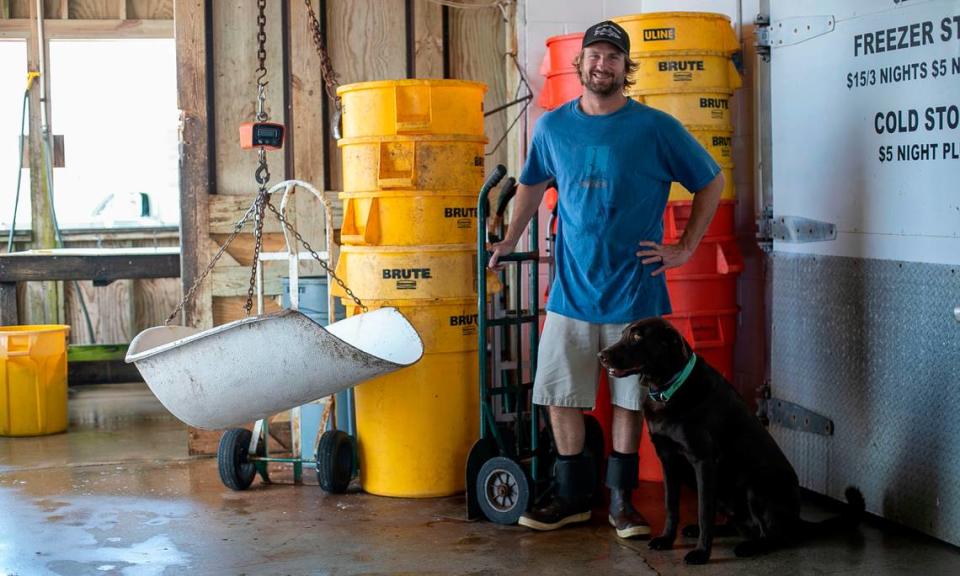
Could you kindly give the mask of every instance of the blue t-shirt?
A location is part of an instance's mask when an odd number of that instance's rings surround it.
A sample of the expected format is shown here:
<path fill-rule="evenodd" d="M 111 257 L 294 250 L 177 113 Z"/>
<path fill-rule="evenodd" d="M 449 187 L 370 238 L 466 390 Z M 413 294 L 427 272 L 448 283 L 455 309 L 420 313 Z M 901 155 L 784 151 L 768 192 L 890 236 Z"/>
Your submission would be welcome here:
<path fill-rule="evenodd" d="M 549 311 L 592 323 L 624 323 L 672 312 L 664 275 L 650 276 L 660 264 L 643 265 L 636 254 L 640 240 L 663 241 L 663 215 L 672 181 L 678 182 L 691 191 L 702 190 L 721 169 L 694 137 L 672 116 L 629 99 L 618 111 L 605 115 L 585 115 L 577 98 L 539 118 L 520 182 L 531 186 L 555 177 L 558 191 L 557 240 L 554 253 L 556 274 L 547 305 Z"/>

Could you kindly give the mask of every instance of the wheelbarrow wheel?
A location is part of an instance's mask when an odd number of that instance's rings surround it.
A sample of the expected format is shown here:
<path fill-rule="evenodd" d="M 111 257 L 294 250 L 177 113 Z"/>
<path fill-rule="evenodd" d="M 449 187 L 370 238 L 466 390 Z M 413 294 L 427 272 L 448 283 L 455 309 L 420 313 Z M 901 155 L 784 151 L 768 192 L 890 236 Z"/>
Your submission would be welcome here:
<path fill-rule="evenodd" d="M 530 495 L 529 483 L 525 472 L 517 462 L 509 458 L 501 456 L 497 456 L 488 460 L 481 468 L 477 477 L 477 497 L 479 505 L 484 514 L 490 521 L 500 524 L 515 524 L 528 506 Z"/>
<path fill-rule="evenodd" d="M 330 493 L 345 493 L 352 478 L 355 465 L 355 454 L 353 442 L 348 434 L 339 430 L 328 430 L 321 435 L 316 454 L 316 465 L 318 481 L 321 488 Z"/>
<path fill-rule="evenodd" d="M 217 453 L 219 475 L 224 485 L 233 490 L 241 491 L 247 489 L 252 483 L 256 474 L 256 466 L 249 459 L 249 446 L 252 436 L 252 431 L 242 428 L 233 428 L 226 431 L 221 437 Z"/>

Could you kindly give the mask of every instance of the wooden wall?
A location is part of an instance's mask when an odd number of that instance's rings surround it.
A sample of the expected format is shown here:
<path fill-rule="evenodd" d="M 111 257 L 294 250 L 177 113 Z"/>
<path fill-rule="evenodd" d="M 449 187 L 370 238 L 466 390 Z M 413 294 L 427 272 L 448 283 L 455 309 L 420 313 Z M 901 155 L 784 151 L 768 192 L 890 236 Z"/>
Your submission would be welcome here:
<path fill-rule="evenodd" d="M 189 286 L 256 196 L 257 188 L 253 178 L 257 153 L 238 148 L 236 126 L 255 115 L 256 0 L 215 1 L 175 0 L 181 109 L 184 121 L 184 166 L 181 172 L 184 286 Z M 326 44 L 340 84 L 408 78 L 451 78 L 484 81 L 490 86 L 484 105 L 490 109 L 513 99 L 506 88 L 505 25 L 499 9 L 467 10 L 444 7 L 430 0 L 313 0 L 313 5 L 325 27 Z M 326 192 L 340 212 L 336 192 L 341 186 L 340 154 L 330 130 L 331 103 L 327 101 L 303 2 L 267 2 L 268 110 L 272 119 L 288 125 L 288 139 L 282 152 L 268 153 L 272 184 L 286 178 L 305 179 Z M 214 268 L 214 281 L 186 311 L 186 323 L 204 328 L 242 318 L 253 245 L 251 234 L 245 232 L 228 248 L 228 255 Z M 317 201 L 305 193 L 298 193 L 292 220 L 314 246 L 323 246 L 323 212 Z M 488 151 L 500 137 L 515 108 L 487 118 Z M 193 453 L 211 453 L 220 434 L 191 430 L 190 448 Z M 265 233 L 266 250 L 281 250 L 283 239 L 275 219 L 268 218 Z M 285 265 L 267 267 L 266 294 L 277 295 Z M 506 159 L 507 144 L 487 159 L 487 170 Z"/>

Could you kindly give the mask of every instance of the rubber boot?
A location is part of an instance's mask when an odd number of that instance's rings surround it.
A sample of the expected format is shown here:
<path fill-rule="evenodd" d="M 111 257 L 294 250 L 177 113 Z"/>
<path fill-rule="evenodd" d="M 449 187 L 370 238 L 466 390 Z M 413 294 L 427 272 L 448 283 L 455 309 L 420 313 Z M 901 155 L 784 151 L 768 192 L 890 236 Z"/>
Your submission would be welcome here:
<path fill-rule="evenodd" d="M 610 524 L 615 528 L 618 538 L 629 538 L 649 535 L 651 531 L 649 524 L 641 514 L 635 510 L 631 502 L 632 490 L 638 486 L 639 463 L 638 454 L 624 454 L 613 451 L 609 457 L 606 481 L 606 485 L 610 490 L 610 507 L 608 519 Z"/>
<path fill-rule="evenodd" d="M 519 525 L 542 531 L 554 530 L 568 524 L 586 522 L 590 520 L 591 512 L 590 506 L 594 473 L 591 459 L 582 455 L 563 457 L 557 460 L 555 471 L 556 491 L 552 500 L 543 506 L 524 513 L 518 521 Z"/>

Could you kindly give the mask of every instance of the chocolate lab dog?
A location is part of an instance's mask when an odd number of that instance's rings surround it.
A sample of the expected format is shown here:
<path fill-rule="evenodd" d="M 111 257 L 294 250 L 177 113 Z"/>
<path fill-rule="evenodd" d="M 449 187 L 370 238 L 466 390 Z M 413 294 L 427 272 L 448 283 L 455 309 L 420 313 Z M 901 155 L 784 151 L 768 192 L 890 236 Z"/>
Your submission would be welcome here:
<path fill-rule="evenodd" d="M 654 446 L 663 468 L 666 506 L 666 520 L 661 536 L 651 539 L 649 547 L 656 550 L 671 549 L 677 534 L 679 515 L 679 492 L 682 479 L 692 470 L 695 476 L 698 499 L 698 526 L 683 530 L 685 535 L 698 535 L 697 547 L 684 557 L 687 564 L 703 564 L 709 560 L 715 529 L 715 515 L 720 512 L 748 539 L 734 547 L 737 557 L 751 556 L 796 543 L 832 531 L 832 527 L 855 526 L 864 510 L 863 496 L 854 487 L 846 490 L 848 505 L 843 515 L 820 523 L 809 523 L 800 518 L 800 490 L 796 473 L 772 437 L 724 377 L 695 354 L 681 335 L 667 322 L 659 317 L 636 322 L 626 327 L 620 340 L 600 353 L 600 361 L 613 377 L 641 374 L 650 390 L 642 408 Z"/>

